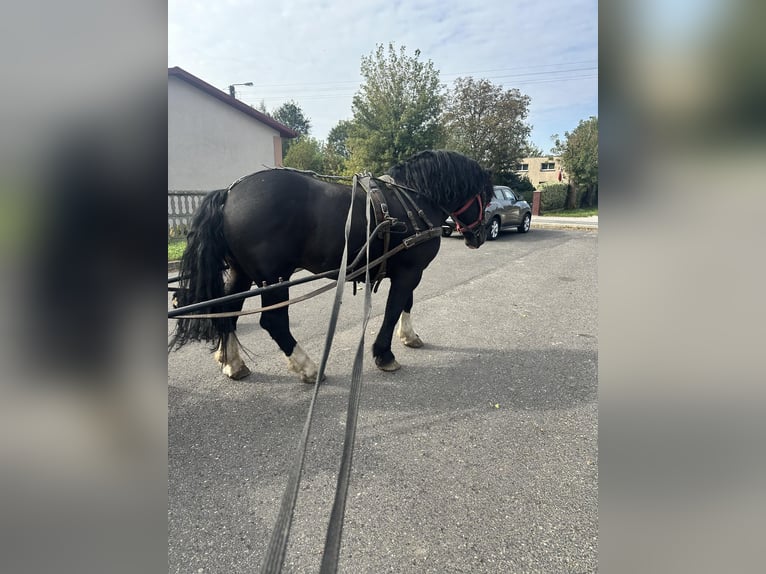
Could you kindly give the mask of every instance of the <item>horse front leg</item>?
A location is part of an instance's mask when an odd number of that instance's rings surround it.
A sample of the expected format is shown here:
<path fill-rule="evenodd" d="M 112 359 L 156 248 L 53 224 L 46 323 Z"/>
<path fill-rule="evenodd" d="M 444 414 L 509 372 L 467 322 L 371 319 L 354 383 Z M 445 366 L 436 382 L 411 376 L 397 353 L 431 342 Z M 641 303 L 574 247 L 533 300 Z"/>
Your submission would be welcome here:
<path fill-rule="evenodd" d="M 391 350 L 391 342 L 396 325 L 406 306 L 411 310 L 414 289 L 417 287 L 423 272 L 391 277 L 391 286 L 387 301 L 383 322 L 372 348 L 374 360 L 377 367 L 384 371 L 390 372 L 398 370 L 400 366 Z"/>
<path fill-rule="evenodd" d="M 422 340 L 414 330 L 411 317 L 411 311 L 413 304 L 413 293 L 410 293 L 409 297 L 404 306 L 395 331 L 396 335 L 400 338 L 404 345 L 413 348 L 421 348 L 423 344 Z"/>

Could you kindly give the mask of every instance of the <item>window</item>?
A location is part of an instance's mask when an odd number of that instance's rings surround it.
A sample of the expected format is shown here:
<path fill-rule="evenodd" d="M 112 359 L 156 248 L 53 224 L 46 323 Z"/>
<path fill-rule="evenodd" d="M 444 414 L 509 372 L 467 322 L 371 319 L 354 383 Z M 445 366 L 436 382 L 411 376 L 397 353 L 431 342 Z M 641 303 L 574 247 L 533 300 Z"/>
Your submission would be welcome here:
<path fill-rule="evenodd" d="M 496 187 L 495 186 L 494 191 L 495 198 L 500 199 L 504 199 L 503 191 L 502 188 Z"/>
<path fill-rule="evenodd" d="M 517 171 L 528 171 L 529 167 L 529 164 L 527 163 L 520 163 L 522 164 L 517 164 L 516 172 Z"/>
<path fill-rule="evenodd" d="M 554 171 L 555 169 L 555 162 L 543 162 L 541 165 L 541 171 Z"/>

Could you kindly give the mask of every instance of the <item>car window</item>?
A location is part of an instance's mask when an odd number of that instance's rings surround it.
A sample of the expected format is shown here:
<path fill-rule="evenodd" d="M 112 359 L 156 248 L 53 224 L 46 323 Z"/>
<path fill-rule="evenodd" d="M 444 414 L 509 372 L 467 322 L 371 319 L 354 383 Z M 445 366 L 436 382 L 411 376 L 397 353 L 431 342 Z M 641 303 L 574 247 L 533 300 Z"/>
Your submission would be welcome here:
<path fill-rule="evenodd" d="M 517 199 L 512 191 L 513 190 L 507 189 L 502 190 L 504 191 L 506 199 L 514 203 Z"/>
<path fill-rule="evenodd" d="M 502 188 L 495 188 L 494 190 L 494 194 L 497 199 L 504 199 L 503 191 Z"/>

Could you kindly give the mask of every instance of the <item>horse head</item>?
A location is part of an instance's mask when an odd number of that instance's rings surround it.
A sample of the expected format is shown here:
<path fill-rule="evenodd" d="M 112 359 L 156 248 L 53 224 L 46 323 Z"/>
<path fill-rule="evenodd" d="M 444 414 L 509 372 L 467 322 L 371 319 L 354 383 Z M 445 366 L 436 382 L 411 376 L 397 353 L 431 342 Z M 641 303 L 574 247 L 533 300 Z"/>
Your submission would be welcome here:
<path fill-rule="evenodd" d="M 460 153 L 446 150 L 426 150 L 391 168 L 388 172 L 396 181 L 403 182 L 434 202 L 442 209 L 446 216 L 451 215 L 469 248 L 478 248 L 486 241 L 485 210 L 493 195 L 493 189 L 490 172 L 482 168 L 478 162 Z"/>
<path fill-rule="evenodd" d="M 462 235 L 468 247 L 474 249 L 480 247 L 486 240 L 487 229 L 485 223 L 485 209 L 487 202 L 482 193 L 479 193 L 472 197 L 461 207 L 455 211 L 451 212 L 450 215 L 455 223 L 457 229 Z"/>

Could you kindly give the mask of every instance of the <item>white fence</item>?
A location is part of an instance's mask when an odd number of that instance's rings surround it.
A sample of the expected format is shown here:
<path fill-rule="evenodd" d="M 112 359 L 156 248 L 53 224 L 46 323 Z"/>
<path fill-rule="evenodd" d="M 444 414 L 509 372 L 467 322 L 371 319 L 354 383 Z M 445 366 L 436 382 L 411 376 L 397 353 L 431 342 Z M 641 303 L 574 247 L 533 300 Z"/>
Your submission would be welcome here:
<path fill-rule="evenodd" d="M 168 237 L 181 237 L 187 233 L 191 218 L 198 207 L 202 199 L 209 192 L 199 191 L 188 191 L 168 190 Z"/>

